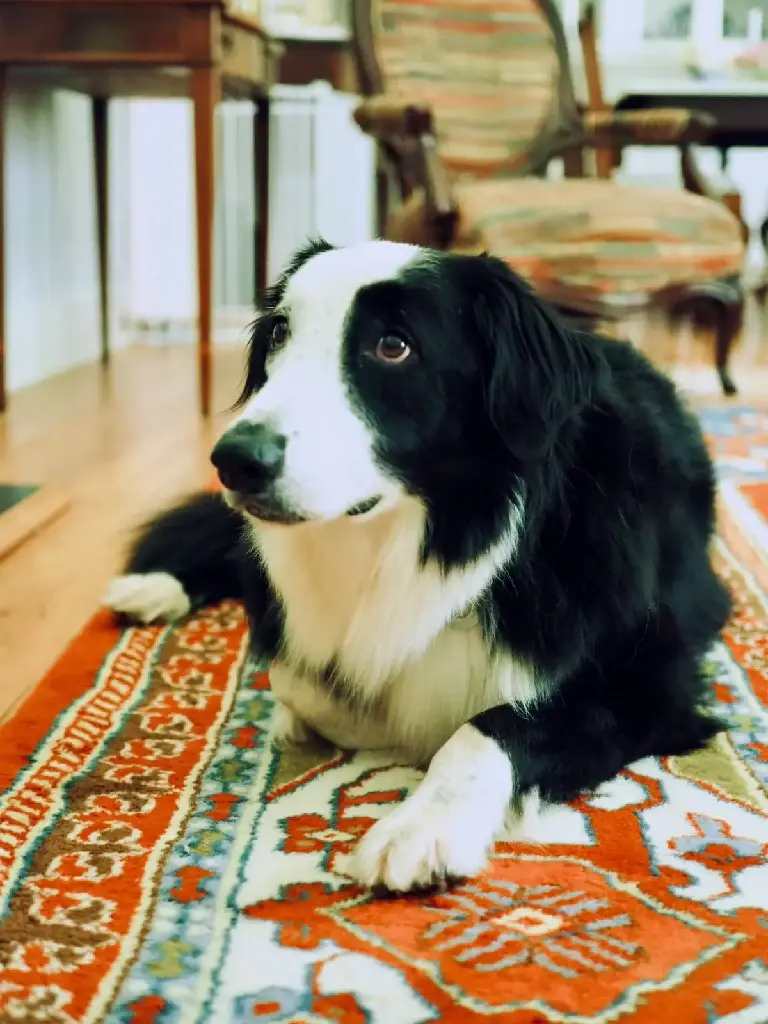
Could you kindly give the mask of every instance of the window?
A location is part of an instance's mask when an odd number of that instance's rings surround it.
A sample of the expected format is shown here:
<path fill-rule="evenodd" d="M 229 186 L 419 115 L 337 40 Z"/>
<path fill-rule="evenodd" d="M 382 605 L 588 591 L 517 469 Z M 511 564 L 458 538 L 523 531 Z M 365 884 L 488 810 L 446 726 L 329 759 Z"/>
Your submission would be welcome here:
<path fill-rule="evenodd" d="M 670 0 L 645 0 L 644 38 L 650 40 L 654 39 L 663 40 L 684 40 L 690 38 L 692 30 L 693 14 L 693 0 L 674 2 Z"/>

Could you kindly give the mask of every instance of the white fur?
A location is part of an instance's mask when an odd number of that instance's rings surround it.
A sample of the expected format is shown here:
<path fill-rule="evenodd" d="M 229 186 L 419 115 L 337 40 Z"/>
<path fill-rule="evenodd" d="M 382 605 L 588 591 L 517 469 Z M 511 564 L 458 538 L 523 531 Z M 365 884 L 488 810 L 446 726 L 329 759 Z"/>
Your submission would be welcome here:
<path fill-rule="evenodd" d="M 111 581 L 103 602 L 105 606 L 118 614 L 126 615 L 139 622 L 146 624 L 161 621 L 169 622 L 184 617 L 190 610 L 190 601 L 181 584 L 175 577 L 163 572 L 155 572 L 146 574 L 132 574 L 116 577 Z"/>
<path fill-rule="evenodd" d="M 367 887 L 382 885 L 393 891 L 403 892 L 430 885 L 441 879 L 471 877 L 478 874 L 485 866 L 489 849 L 504 827 L 513 791 L 513 773 L 510 761 L 496 743 L 469 723 L 461 727 L 435 756 L 423 782 L 411 797 L 372 827 L 359 845 L 348 867 L 348 874 Z"/>
<path fill-rule="evenodd" d="M 275 667 L 272 684 L 277 698 L 318 732 L 341 747 L 397 747 L 419 762 L 427 762 L 456 729 L 479 711 L 504 701 L 526 703 L 536 695 L 530 667 L 491 653 L 477 621 L 468 611 L 515 554 L 524 509 L 511 501 L 508 528 L 491 549 L 474 562 L 446 572 L 433 560 L 423 566 L 421 556 L 427 513 L 422 501 L 406 494 L 376 461 L 372 432 L 361 411 L 352 405 L 343 373 L 342 354 L 345 326 L 357 292 L 367 284 L 393 277 L 425 251 L 409 245 L 377 242 L 315 255 L 289 279 L 280 306 L 290 325 L 288 342 L 269 359 L 267 383 L 247 404 L 240 418 L 268 424 L 287 438 L 281 498 L 309 518 L 309 522 L 288 527 L 250 519 L 252 541 L 281 600 L 285 615 L 284 667 Z M 322 670 L 332 662 L 355 691 L 357 712 L 338 702 L 310 670 Z M 385 498 L 372 513 L 352 518 L 343 514 L 356 504 L 378 495 Z"/>
<path fill-rule="evenodd" d="M 521 513 L 511 505 L 508 532 L 478 561 L 446 572 L 433 560 L 422 566 L 420 556 L 425 514 L 419 502 L 409 497 L 389 511 L 362 521 L 345 519 L 287 527 L 252 522 L 253 541 L 281 598 L 285 616 L 285 664 L 273 667 L 272 684 L 275 696 L 331 742 L 346 748 L 397 748 L 417 763 L 426 763 L 460 726 L 478 712 L 503 702 L 526 705 L 536 698 L 532 669 L 508 656 L 492 654 L 475 615 L 467 611 L 514 554 Z M 322 668 L 333 660 L 366 710 L 355 714 L 333 697 L 326 685 L 305 676 L 298 664 Z"/>
<path fill-rule="evenodd" d="M 352 404 L 343 372 L 342 347 L 346 321 L 357 291 L 367 284 L 392 277 L 423 252 L 412 246 L 378 242 L 314 256 L 289 279 L 279 312 L 288 318 L 291 333 L 286 344 L 269 358 L 266 385 L 248 401 L 239 419 L 268 425 L 286 438 L 284 471 L 279 482 L 281 501 L 309 521 L 289 527 L 248 518 L 252 543 L 280 599 L 284 615 L 283 650 L 270 675 L 277 704 L 272 736 L 280 744 L 304 742 L 313 730 L 342 748 L 393 748 L 417 764 L 432 762 L 422 787 L 407 802 L 371 830 L 354 861 L 353 873 L 361 882 L 405 890 L 445 876 L 472 875 L 482 868 L 488 848 L 501 828 L 512 791 L 512 768 L 502 751 L 468 722 L 481 711 L 505 702 L 525 707 L 537 698 L 533 667 L 492 650 L 473 608 L 514 557 L 524 516 L 524 501 L 510 499 L 508 525 L 498 540 L 475 561 L 445 571 L 435 560 L 421 559 L 428 511 L 420 500 L 407 494 L 375 459 L 373 434 L 364 413 Z M 177 581 L 165 576 L 163 601 L 110 595 L 109 606 L 136 616 L 165 614 L 188 600 Z M 344 513 L 375 496 L 383 499 L 373 511 L 356 518 Z M 319 679 L 329 664 L 335 666 L 342 683 L 337 690 Z M 147 583 L 134 585 L 140 593 L 152 590 Z"/>
<path fill-rule="evenodd" d="M 268 424 L 287 438 L 281 497 L 310 520 L 290 527 L 250 519 L 252 541 L 281 600 L 285 616 L 283 666 L 274 667 L 273 686 L 277 699 L 330 741 L 344 747 L 396 747 L 424 764 L 469 717 L 502 701 L 527 703 L 536 695 L 530 667 L 491 653 L 471 608 L 515 554 L 523 507 L 510 501 L 508 528 L 489 551 L 472 563 L 445 572 L 435 561 L 421 564 L 427 513 L 422 501 L 404 493 L 399 482 L 389 478 L 374 456 L 374 438 L 362 412 L 352 405 L 343 373 L 342 350 L 346 323 L 358 290 L 368 284 L 393 277 L 425 251 L 413 246 L 376 242 L 315 255 L 289 278 L 280 306 L 290 325 L 288 342 L 269 359 L 267 383 L 247 404 L 240 418 Z M 332 696 L 326 683 L 317 683 L 317 673 L 332 663 L 355 692 L 355 712 Z M 385 499 L 373 512 L 357 518 L 343 514 L 355 505 L 379 494 Z"/>
<path fill-rule="evenodd" d="M 532 667 L 493 651 L 472 608 L 514 556 L 524 515 L 523 503 L 510 500 L 508 529 L 477 561 L 446 571 L 435 560 L 421 561 L 427 514 L 422 501 L 406 494 L 376 461 L 370 426 L 351 402 L 343 376 L 342 351 L 345 323 L 360 286 L 395 276 L 420 250 L 387 242 L 312 257 L 289 281 L 279 311 L 288 317 L 291 332 L 287 344 L 269 359 L 266 385 L 245 406 L 241 418 L 269 425 L 287 438 L 281 499 L 310 521 L 289 527 L 250 519 L 252 542 L 280 598 L 284 614 L 283 651 L 270 676 L 278 708 L 273 732 L 277 742 L 301 742 L 310 728 L 342 748 L 395 748 L 417 764 L 432 762 L 422 787 L 403 805 L 373 828 L 354 859 L 352 873 L 359 881 L 404 891 L 446 876 L 473 875 L 483 867 L 488 849 L 503 825 L 512 792 L 512 767 L 503 752 L 468 722 L 479 712 L 502 703 L 529 704 L 537 695 Z M 385 500 L 369 515 L 351 518 L 344 512 L 375 495 Z M 339 693 L 317 676 L 331 663 L 343 681 Z"/>
<path fill-rule="evenodd" d="M 285 503 L 307 517 L 330 519 L 375 496 L 394 502 L 401 490 L 398 484 L 387 477 L 373 459 L 371 431 L 349 400 L 342 370 L 342 347 L 345 321 L 356 293 L 363 286 L 393 276 L 423 251 L 413 246 L 381 241 L 315 255 L 290 278 L 279 311 L 289 319 L 290 337 L 286 345 L 269 359 L 267 384 L 247 402 L 238 420 L 268 424 L 287 439 L 284 469 L 278 494 Z"/>
<path fill-rule="evenodd" d="M 289 706 L 280 702 L 276 702 L 271 722 L 271 739 L 276 746 L 287 748 L 293 746 L 300 746 L 310 741 L 311 731 L 300 717 L 293 712 Z"/>

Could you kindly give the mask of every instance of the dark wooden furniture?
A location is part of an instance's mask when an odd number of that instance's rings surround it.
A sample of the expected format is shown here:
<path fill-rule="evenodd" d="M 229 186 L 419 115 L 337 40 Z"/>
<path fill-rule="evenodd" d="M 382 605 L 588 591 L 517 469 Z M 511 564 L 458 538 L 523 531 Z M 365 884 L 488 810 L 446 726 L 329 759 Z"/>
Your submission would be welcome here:
<path fill-rule="evenodd" d="M 408 96 L 409 82 L 401 70 L 409 64 L 399 52 L 394 74 L 401 76 L 393 86 L 384 60 L 391 60 L 392 42 L 378 46 L 384 32 L 392 33 L 402 16 L 400 8 L 387 9 L 387 0 L 352 0 L 355 48 L 360 80 L 367 97 L 356 113 L 357 123 L 377 140 L 383 164 L 390 170 L 391 189 L 402 202 L 397 218 L 388 220 L 391 237 L 449 249 L 461 247 L 462 208 L 457 196 L 462 186 L 440 155 L 439 128 L 430 102 L 419 98 L 427 94 L 424 81 L 445 81 L 441 61 L 440 26 L 425 17 L 421 36 L 408 29 L 413 47 L 418 47 L 419 76 L 412 81 L 413 98 Z M 554 0 L 533 0 L 525 6 L 530 18 L 545 25 L 556 51 L 559 69 L 546 124 L 508 176 L 510 197 L 524 192 L 523 176 L 543 176 L 551 159 L 562 156 L 567 177 L 584 176 L 583 153 L 588 149 L 620 150 L 627 145 L 678 145 L 690 158 L 690 145 L 707 139 L 711 119 L 692 111 L 677 123 L 675 135 L 668 124 L 657 125 L 611 110 L 599 112 L 597 117 L 582 116 L 574 94 L 564 33 Z M 744 298 L 738 273 L 735 237 L 726 277 L 697 276 L 690 281 L 632 295 L 632 310 L 662 308 L 673 320 L 684 313 L 713 328 L 715 364 L 725 394 L 737 391 L 728 369 L 729 352 L 742 324 Z M 545 275 L 533 283 L 571 319 L 589 324 L 617 321 L 631 312 L 626 296 L 596 288 L 564 286 Z M 482 18 L 486 4 L 473 6 L 473 18 Z M 493 28 L 491 0 L 487 0 L 489 31 Z M 526 45 L 537 37 L 538 26 L 526 36 Z M 552 202 L 556 204 L 558 183 L 552 182 Z M 434 77 L 427 77 L 424 68 L 431 60 Z M 462 94 L 460 81 L 451 86 L 454 94 Z M 470 47 L 462 59 L 474 60 Z M 452 67 L 456 65 L 456 54 L 451 52 Z M 459 48 L 458 33 L 451 44 Z M 605 180 L 605 189 L 617 187 Z M 527 104 L 523 93 L 520 106 Z"/>
<path fill-rule="evenodd" d="M 708 136 L 707 145 L 719 149 L 723 171 L 727 169 L 729 150 L 734 147 L 757 148 L 768 148 L 768 93 L 758 94 L 747 90 L 739 91 L 738 84 L 734 84 L 734 91 L 728 94 L 708 92 L 706 82 L 702 81 L 695 94 L 669 92 L 664 94 L 639 91 L 624 94 L 615 105 L 616 110 L 637 111 L 652 110 L 680 103 L 709 115 L 715 122 Z M 768 257 L 768 214 L 759 228 L 761 241 Z"/>
<path fill-rule="evenodd" d="M 201 411 L 206 415 L 210 412 L 214 196 L 215 182 L 215 108 L 223 95 L 255 100 L 256 178 L 256 287 L 260 290 L 266 270 L 269 118 L 268 89 L 276 81 L 279 49 L 254 20 L 227 11 L 223 0 L 0 0 L 0 124 L 10 75 L 31 76 L 50 85 L 87 94 L 92 100 L 100 279 L 102 362 L 109 360 L 108 173 L 108 101 L 114 97 L 191 97 L 194 107 L 197 234 L 197 272 L 199 307 L 198 350 Z M 4 346 L 3 227 L 0 211 L 0 411 L 5 407 Z M 3 169 L 3 133 L 0 129 L 0 181 Z"/>
<path fill-rule="evenodd" d="M 658 135 L 667 126 L 671 143 L 679 147 L 681 176 L 686 189 L 696 194 L 704 195 L 722 203 L 741 220 L 744 239 L 748 240 L 749 230 L 741 215 L 741 195 L 735 191 L 720 190 L 708 179 L 699 166 L 691 149 L 681 138 L 680 127 L 697 115 L 707 119 L 706 138 L 709 144 L 718 131 L 719 123 L 711 111 L 701 110 L 681 99 L 675 102 L 650 108 L 637 108 L 623 112 L 624 117 L 635 117 L 641 126 L 644 122 Z M 584 5 L 579 22 L 579 34 L 587 88 L 588 104 L 587 116 L 595 120 L 603 116 L 614 117 L 614 110 L 604 97 L 602 70 L 598 55 L 596 6 L 592 1 Z M 621 164 L 623 150 L 621 146 L 596 148 L 595 153 L 595 168 L 598 177 L 609 178 Z"/>
<path fill-rule="evenodd" d="M 746 89 L 740 92 L 738 83 L 734 83 L 733 93 L 707 92 L 707 82 L 703 80 L 697 84 L 696 93 L 679 92 L 657 93 L 634 91 L 624 94 L 613 107 L 617 110 L 653 110 L 661 107 L 682 106 L 700 111 L 710 116 L 714 122 L 709 132 L 707 144 L 719 150 L 723 160 L 727 161 L 728 151 L 735 147 L 768 147 L 768 91 L 764 94 L 751 93 Z"/>
<path fill-rule="evenodd" d="M 279 75 L 279 83 L 298 86 L 308 85 L 318 80 L 329 82 L 335 90 L 352 94 L 358 94 L 360 90 L 357 68 L 350 41 L 281 37 L 280 41 L 285 48 L 280 62 Z"/>

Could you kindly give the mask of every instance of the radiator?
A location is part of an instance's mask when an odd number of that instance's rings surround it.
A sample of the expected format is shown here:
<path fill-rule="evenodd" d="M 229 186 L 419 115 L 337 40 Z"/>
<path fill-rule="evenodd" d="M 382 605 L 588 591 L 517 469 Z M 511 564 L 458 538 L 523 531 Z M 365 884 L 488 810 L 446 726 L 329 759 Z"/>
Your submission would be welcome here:
<path fill-rule="evenodd" d="M 126 215 L 130 225 L 129 280 L 119 321 L 137 341 L 164 344 L 195 339 L 196 304 L 191 110 L 185 102 L 135 101 L 132 105 L 130 136 L 130 183 Z M 270 198 L 268 276 L 273 279 L 294 249 L 312 235 L 321 235 L 336 244 L 351 244 L 372 238 L 375 221 L 375 149 L 352 121 L 355 98 L 336 92 L 324 82 L 307 87 L 277 86 L 272 93 L 270 139 Z M 254 259 L 255 203 L 253 105 L 246 101 L 224 103 L 219 110 L 214 283 L 215 341 L 236 341 L 253 311 L 255 270 Z"/>
<path fill-rule="evenodd" d="M 357 99 L 333 90 L 327 83 L 319 82 L 307 87 L 280 86 L 273 91 L 270 181 L 270 232 L 268 262 L 268 276 L 274 277 L 294 249 L 310 236 L 320 235 L 335 244 L 350 245 L 369 240 L 374 236 L 375 214 L 375 149 L 370 139 L 362 134 L 351 118 Z"/>
<path fill-rule="evenodd" d="M 88 100 L 70 93 L 56 93 L 37 85 L 12 90 L 5 113 L 6 352 L 8 389 L 14 391 L 78 364 L 97 359 L 99 350 L 96 230 L 93 197 L 94 188 Z"/>

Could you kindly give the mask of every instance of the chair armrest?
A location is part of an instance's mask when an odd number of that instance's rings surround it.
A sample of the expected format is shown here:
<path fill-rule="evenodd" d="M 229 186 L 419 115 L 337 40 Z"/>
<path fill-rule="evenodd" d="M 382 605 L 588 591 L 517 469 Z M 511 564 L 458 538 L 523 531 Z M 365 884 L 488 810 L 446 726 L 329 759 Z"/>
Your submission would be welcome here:
<path fill-rule="evenodd" d="M 453 191 L 449 176 L 440 158 L 435 137 L 432 133 L 422 135 L 419 141 L 424 172 L 424 190 L 427 213 L 432 223 L 436 245 L 441 248 L 449 248 L 453 241 L 459 218 L 459 209 Z"/>
<path fill-rule="evenodd" d="M 366 98 L 355 110 L 354 118 L 359 127 L 377 140 L 396 162 L 416 168 L 417 185 L 424 191 L 425 211 L 435 245 L 444 249 L 452 244 L 459 215 L 449 176 L 440 158 L 433 126 L 431 110 L 427 107 L 384 95 Z"/>
<path fill-rule="evenodd" d="M 587 141 L 595 145 L 622 146 L 634 145 L 643 146 L 659 146 L 682 145 L 705 142 L 716 120 L 702 111 L 668 108 L 631 111 L 591 111 L 584 114 L 583 125 L 587 135 Z"/>
<path fill-rule="evenodd" d="M 430 108 L 384 95 L 364 99 L 354 111 L 354 118 L 359 127 L 366 133 L 382 140 L 398 136 L 417 137 L 432 133 L 432 116 Z"/>

